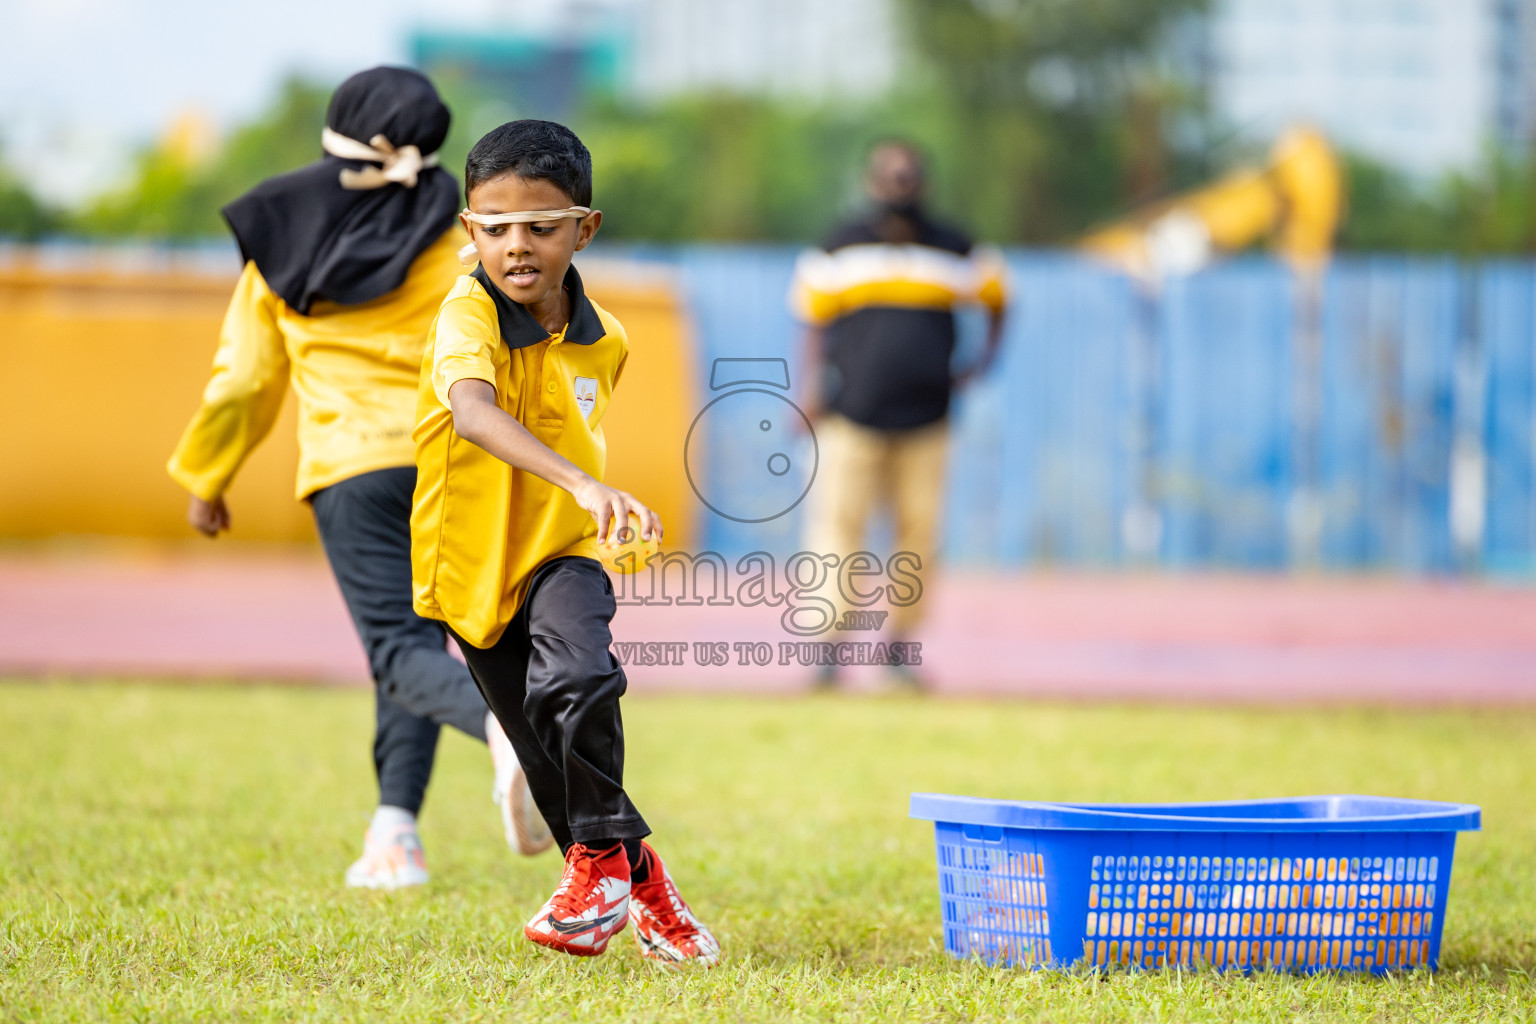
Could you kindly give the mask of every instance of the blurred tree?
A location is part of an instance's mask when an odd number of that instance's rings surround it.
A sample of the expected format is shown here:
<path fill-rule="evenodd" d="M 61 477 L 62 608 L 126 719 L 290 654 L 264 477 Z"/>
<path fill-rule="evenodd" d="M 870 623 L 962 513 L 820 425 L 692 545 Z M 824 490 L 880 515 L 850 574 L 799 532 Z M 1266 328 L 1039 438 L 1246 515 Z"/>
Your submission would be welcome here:
<path fill-rule="evenodd" d="M 1166 120 L 1172 112 L 1198 102 L 1198 83 L 1188 69 L 1170 68 L 1159 58 L 1172 33 L 1206 5 L 1206 0 L 900 0 L 906 32 L 927 72 L 921 91 L 945 96 L 954 112 L 955 136 L 943 153 L 952 192 L 979 230 L 1010 241 L 1053 242 L 1188 180 L 1198 169 L 1198 161 L 1169 152 Z"/>
<path fill-rule="evenodd" d="M 840 111 L 826 107 L 798 107 L 756 98 L 721 96 L 675 100 L 653 111 L 631 111 L 612 106 L 590 112 L 575 126 L 593 152 L 595 185 L 611 237 L 660 240 L 811 240 L 823 234 L 842 204 L 846 190 L 839 187 L 856 173 L 862 141 L 874 137 L 865 112 Z"/>
<path fill-rule="evenodd" d="M 860 179 L 866 150 L 878 139 L 896 134 L 913 139 L 935 156 L 935 203 L 942 209 L 955 208 L 956 194 L 970 180 L 954 173 L 965 157 L 954 155 L 969 133 L 946 100 L 933 97 L 899 97 L 860 107 L 800 104 L 757 97 L 717 95 L 673 100 L 653 109 L 639 110 L 611 104 L 588 111 L 574 126 L 594 154 L 595 192 L 606 215 L 604 231 L 609 239 L 814 241 L 824 236 L 850 207 L 863 200 Z"/>
<path fill-rule="evenodd" d="M 42 203 L 4 164 L 0 162 L 0 237 L 24 241 L 34 241 L 56 229 L 60 220 L 59 214 Z"/>
<path fill-rule="evenodd" d="M 1339 233 L 1338 247 L 1347 250 L 1396 250 L 1421 251 L 1442 248 L 1446 237 L 1442 206 L 1431 188 L 1370 159 L 1354 154 L 1345 154 L 1344 161 L 1348 185 L 1346 213 Z"/>
<path fill-rule="evenodd" d="M 1519 156 L 1496 150 L 1490 152 L 1478 172 L 1472 175 L 1454 175 L 1445 183 L 1450 223 L 1461 227 L 1453 244 L 1446 247 L 1467 254 L 1507 254 L 1532 251 L 1536 246 L 1536 167 L 1530 154 Z"/>
<path fill-rule="evenodd" d="M 189 138 L 183 121 L 166 138 L 140 155 L 133 180 L 122 189 L 105 195 L 71 217 L 70 226 L 81 234 L 181 239 L 221 235 L 225 230 L 218 209 L 265 178 L 295 168 L 320 157 L 319 139 L 330 90 L 298 79 L 284 82 L 273 110 L 235 133 L 209 156 L 198 141 Z"/>
<path fill-rule="evenodd" d="M 1080 97 L 1090 103 L 1114 103 L 1122 96 L 1134 65 L 1142 64 L 1172 18 L 1204 9 L 1208 0 L 901 0 L 910 40 L 971 105 L 1032 105 L 1043 98 L 1060 100 Z"/>
<path fill-rule="evenodd" d="M 591 101 L 572 122 L 593 153 L 596 200 L 606 213 L 604 239 L 638 241 L 813 241 L 860 199 L 859 177 L 864 154 L 877 138 L 898 134 L 920 143 L 932 157 L 934 205 L 992 241 L 1033 244 L 1062 243 L 1092 225 L 1165 193 L 1205 180 L 1215 171 L 1201 132 L 1172 129 L 1203 124 L 1196 47 L 1174 46 L 1206 0 L 896 0 L 915 51 L 891 96 L 857 106 L 711 93 L 643 107 L 612 96 Z M 185 239 L 225 235 L 218 208 L 259 181 L 317 158 L 329 88 L 294 78 L 283 85 L 270 111 L 235 132 L 211 154 L 185 122 L 141 156 L 129 185 L 66 215 L 49 210 L 0 170 L 0 234 L 29 238 L 60 229 L 93 236 Z M 1508 253 L 1536 251 L 1536 158 L 1491 152 L 1480 170 L 1426 183 L 1358 156 L 1347 158 L 1352 197 L 1339 243 L 1343 249 Z M 470 77 L 444 72 L 436 82 L 456 116 L 441 161 L 457 177 L 468 149 L 487 129 L 526 113 L 518 97 L 487 93 Z"/>
<path fill-rule="evenodd" d="M 1435 182 L 1425 182 L 1356 154 L 1346 157 L 1350 202 L 1338 245 L 1343 250 L 1456 253 L 1465 256 L 1529 253 L 1536 250 L 1536 159 L 1491 150 L 1478 171 L 1451 174 Z"/>
<path fill-rule="evenodd" d="M 612 98 L 589 104 L 573 123 L 594 154 L 598 201 L 609 215 L 604 236 L 617 239 L 812 240 L 820 237 L 857 197 L 860 166 L 867 146 L 879 136 L 903 135 L 923 145 L 933 157 L 935 206 L 966 219 L 981 236 L 1005 242 L 1055 242 L 1159 189 L 1183 165 L 1164 145 L 1164 114 L 1186 98 L 1157 75 L 1150 55 L 1163 27 L 1204 0 L 899 0 L 926 75 L 904 73 L 902 86 L 886 100 L 854 106 L 715 94 L 683 98 L 644 108 Z M 217 159 L 204 166 L 165 142 L 142 155 L 134 182 L 73 218 L 76 230 L 96 234 L 181 238 L 221 234 L 218 207 L 262 178 L 315 158 L 325 102 L 325 90 L 296 80 L 286 85 L 272 113 L 235 134 Z M 488 95 L 471 77 L 442 72 L 436 82 L 457 115 L 442 160 L 456 172 L 473 140 L 501 121 L 525 115 L 516 96 Z"/>

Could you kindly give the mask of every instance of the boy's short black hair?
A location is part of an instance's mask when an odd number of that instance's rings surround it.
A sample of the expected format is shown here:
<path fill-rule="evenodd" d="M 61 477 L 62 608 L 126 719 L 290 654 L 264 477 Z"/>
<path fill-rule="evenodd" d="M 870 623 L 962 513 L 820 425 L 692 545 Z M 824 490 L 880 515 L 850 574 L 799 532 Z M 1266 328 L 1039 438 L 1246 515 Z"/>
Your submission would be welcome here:
<path fill-rule="evenodd" d="M 592 198 L 592 174 L 590 153 L 576 135 L 563 125 L 549 121 L 526 119 L 505 123 L 488 133 L 477 142 L 467 157 L 465 171 L 466 199 L 470 191 L 487 181 L 510 173 L 529 179 L 546 180 L 560 188 L 575 205 L 591 207 Z"/>

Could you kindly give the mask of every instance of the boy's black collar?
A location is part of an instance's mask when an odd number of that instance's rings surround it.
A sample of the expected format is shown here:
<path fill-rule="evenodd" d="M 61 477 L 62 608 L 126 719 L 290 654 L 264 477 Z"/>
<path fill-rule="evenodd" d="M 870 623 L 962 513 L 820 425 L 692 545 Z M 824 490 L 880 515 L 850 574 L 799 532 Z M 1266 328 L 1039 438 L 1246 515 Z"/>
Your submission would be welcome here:
<path fill-rule="evenodd" d="M 490 296 L 496 308 L 501 336 L 510 349 L 532 346 L 552 336 L 523 305 L 513 300 L 492 283 L 481 264 L 471 274 Z M 575 266 L 571 264 L 562 283 L 570 294 L 571 316 L 564 337 L 564 341 L 587 345 L 592 344 L 604 337 L 606 333 L 600 317 L 585 293 L 583 284 Z"/>

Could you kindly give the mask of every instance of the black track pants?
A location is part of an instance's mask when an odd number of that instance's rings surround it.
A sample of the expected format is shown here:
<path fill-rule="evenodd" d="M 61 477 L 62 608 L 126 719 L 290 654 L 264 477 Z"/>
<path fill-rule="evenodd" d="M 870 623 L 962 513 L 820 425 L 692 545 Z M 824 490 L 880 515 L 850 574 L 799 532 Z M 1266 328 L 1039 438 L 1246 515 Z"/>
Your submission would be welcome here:
<path fill-rule="evenodd" d="M 448 653 L 443 626 L 416 615 L 412 607 L 409 518 L 416 473 L 412 466 L 369 472 L 337 483 L 314 494 L 311 501 L 324 549 L 367 655 L 376 687 L 377 713 L 374 754 L 381 803 L 419 812 L 431 773 L 440 724 L 448 724 L 483 742 L 486 706 L 467 668 Z"/>
<path fill-rule="evenodd" d="M 612 587 L 600 564 L 590 558 L 566 557 L 544 564 L 536 571 L 521 609 L 495 646 L 481 650 L 455 636 L 487 701 L 509 737 L 527 777 L 534 798 L 562 851 L 575 842 L 644 838 L 650 830 L 622 787 L 624 743 L 619 701 L 626 688 L 626 677 L 611 651 L 609 626 L 616 607 Z"/>

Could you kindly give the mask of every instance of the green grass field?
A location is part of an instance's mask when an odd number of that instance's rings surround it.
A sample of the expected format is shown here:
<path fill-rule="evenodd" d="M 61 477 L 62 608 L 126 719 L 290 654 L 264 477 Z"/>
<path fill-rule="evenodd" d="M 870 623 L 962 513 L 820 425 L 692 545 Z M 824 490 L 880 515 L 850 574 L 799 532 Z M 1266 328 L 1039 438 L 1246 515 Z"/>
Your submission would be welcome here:
<path fill-rule="evenodd" d="M 639 958 L 627 933 L 604 957 L 586 961 L 543 952 L 521 939 L 520 925 L 555 885 L 558 857 L 515 860 L 501 842 L 483 747 L 446 733 L 423 822 L 432 885 L 393 895 L 348 891 L 340 884 L 372 806 L 369 694 L 290 688 L 0 684 L 0 1020 L 760 1020 L 1328 1020 L 1536 1020 L 1536 712 L 1443 713 L 1234 710 L 855 699 L 648 698 L 628 701 L 629 784 L 686 895 L 723 941 L 725 961 L 715 972 L 664 973 Z M 1082 975 L 994 969 L 950 960 L 942 950 L 931 826 L 905 817 L 912 790 L 1053 799 L 1163 800 L 1353 791 L 1479 802 L 1487 831 L 1460 840 L 1439 973 L 1390 977 L 1167 974 Z"/>

